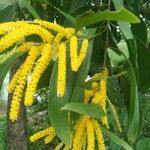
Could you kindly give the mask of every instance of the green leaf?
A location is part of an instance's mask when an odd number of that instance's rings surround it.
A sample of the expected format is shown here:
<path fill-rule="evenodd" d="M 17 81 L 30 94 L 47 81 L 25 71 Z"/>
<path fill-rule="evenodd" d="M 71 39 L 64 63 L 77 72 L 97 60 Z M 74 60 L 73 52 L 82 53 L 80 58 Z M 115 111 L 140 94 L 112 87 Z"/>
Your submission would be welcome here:
<path fill-rule="evenodd" d="M 53 65 L 54 63 L 53 62 L 51 63 L 50 64 L 46 69 L 40 79 L 38 83 L 37 89 L 41 89 L 42 88 L 50 86 L 49 85 L 49 83 L 52 71 Z"/>
<path fill-rule="evenodd" d="M 58 64 L 57 61 L 54 65 L 51 76 L 49 88 L 49 99 L 48 110 L 49 118 L 53 127 L 55 128 L 56 133 L 58 136 L 62 141 L 64 143 L 70 147 L 71 144 L 70 129 L 68 117 L 68 112 L 66 111 L 62 111 L 60 110 L 64 105 L 68 103 L 68 100 L 67 91 L 66 91 L 64 96 L 62 97 L 58 97 L 57 94 L 57 86 L 56 88 L 57 82 L 57 73 L 58 67 L 57 69 Z"/>
<path fill-rule="evenodd" d="M 73 103 L 69 103 L 62 107 L 61 110 L 67 110 L 71 111 L 84 115 L 90 116 L 94 118 L 100 118 L 106 115 L 105 114 L 102 110 L 101 110 L 99 106 L 95 104 L 91 104 L 79 103 L 71 102 Z"/>
<path fill-rule="evenodd" d="M 107 136 L 113 141 L 117 144 L 123 147 L 124 149 L 129 150 L 133 150 L 133 149 L 130 145 L 120 138 L 108 130 L 102 126 L 101 125 L 102 132 Z"/>
<path fill-rule="evenodd" d="M 130 98 L 129 105 L 128 122 L 128 130 L 127 134 L 128 140 L 132 143 L 134 143 L 137 137 L 139 132 L 140 122 L 139 105 L 138 94 L 137 81 L 134 69 L 133 70 L 133 65 L 131 63 L 124 54 L 125 53 L 121 52 L 122 54 L 125 58 L 126 59 L 129 66 L 129 75 L 130 79 L 129 77 L 130 85 Z"/>
<path fill-rule="evenodd" d="M 143 138 L 145 139 L 141 139 L 137 142 L 136 146 L 136 150 L 149 150 L 150 148 L 150 138 Z"/>
<path fill-rule="evenodd" d="M 147 45 L 147 28 L 145 23 L 142 19 L 141 22 L 141 23 L 136 25 L 132 25 L 132 31 L 135 37 L 137 48 L 137 54 L 138 56 L 137 61 L 139 73 L 139 88 L 142 90 L 147 91 L 150 86 L 150 77 L 149 79 L 150 73 L 150 68 L 149 70 L 150 62 L 150 52 Z"/>
<path fill-rule="evenodd" d="M 34 9 L 30 4 L 29 1 L 25 0 L 20 0 L 19 3 L 20 7 L 24 7 L 32 14 L 34 18 L 39 19 L 40 19 L 40 17 Z"/>
<path fill-rule="evenodd" d="M 95 23 L 97 23 L 104 20 L 117 21 L 124 21 L 132 23 L 139 23 L 140 21 L 138 17 L 136 16 L 130 11 L 124 8 L 120 9 L 122 10 L 114 11 L 109 11 L 107 10 L 103 12 L 99 12 L 95 13 L 91 10 L 86 12 L 82 15 L 78 16 L 76 20 L 76 25 L 77 29 L 80 29 L 86 26 L 91 25 Z"/>
<path fill-rule="evenodd" d="M 3 22 L 15 20 L 16 10 L 17 6 L 16 3 L 13 4 L 6 7 L 0 11 L 0 22 Z"/>
<path fill-rule="evenodd" d="M 0 11 L 8 7 L 9 6 L 14 4 L 16 2 L 12 3 L 14 2 L 11 0 L 3 0 L 5 1 L 0 1 Z"/>

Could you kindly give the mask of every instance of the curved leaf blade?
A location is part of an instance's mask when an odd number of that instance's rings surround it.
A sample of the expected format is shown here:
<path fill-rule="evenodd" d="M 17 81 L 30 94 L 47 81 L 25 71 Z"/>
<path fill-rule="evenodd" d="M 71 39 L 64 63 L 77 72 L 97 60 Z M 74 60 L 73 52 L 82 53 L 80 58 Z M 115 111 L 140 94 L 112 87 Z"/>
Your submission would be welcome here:
<path fill-rule="evenodd" d="M 101 127 L 101 128 L 104 134 L 107 136 L 117 144 L 123 147 L 124 149 L 129 150 L 133 150 L 133 148 L 127 143 L 122 139 L 117 136 L 102 126 Z"/>
<path fill-rule="evenodd" d="M 100 118 L 106 115 L 105 114 L 102 110 L 101 110 L 99 106 L 95 104 L 91 104 L 79 103 L 71 102 L 73 103 L 69 103 L 62 107 L 61 110 L 67 110 L 71 111 L 84 115 L 90 116 L 94 118 Z"/>
<path fill-rule="evenodd" d="M 91 24 L 97 23 L 104 20 L 117 21 L 123 21 L 133 23 L 139 23 L 140 21 L 141 20 L 130 11 L 124 8 L 121 9 L 116 11 L 109 11 L 107 10 L 103 12 L 99 12 L 95 13 L 91 10 L 86 12 L 82 15 L 78 16 L 76 20 L 76 25 L 77 29 L 80 29 L 86 26 L 93 25 Z"/>

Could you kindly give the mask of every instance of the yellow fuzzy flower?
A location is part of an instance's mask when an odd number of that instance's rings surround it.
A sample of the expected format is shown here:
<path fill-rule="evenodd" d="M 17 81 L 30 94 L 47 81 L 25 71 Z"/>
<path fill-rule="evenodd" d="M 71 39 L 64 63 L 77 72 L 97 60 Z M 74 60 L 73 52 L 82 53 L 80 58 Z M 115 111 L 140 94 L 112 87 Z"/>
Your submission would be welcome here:
<path fill-rule="evenodd" d="M 43 47 L 41 54 L 41 56 L 37 61 L 35 68 L 34 66 L 33 72 L 31 76 L 31 80 L 30 80 L 28 85 L 27 86 L 26 92 L 25 94 L 25 98 L 24 102 L 25 106 L 31 106 L 33 102 L 33 98 L 38 82 L 41 76 L 49 64 L 51 60 L 52 56 L 51 53 L 51 45 L 49 44 L 45 44 Z"/>
<path fill-rule="evenodd" d="M 78 64 L 77 51 L 78 46 L 77 43 L 78 45 L 77 41 L 77 37 L 76 36 L 72 36 L 70 40 L 70 51 L 71 63 L 71 67 L 73 71 L 77 71 L 78 69 Z"/>
<path fill-rule="evenodd" d="M 79 67 L 81 65 L 83 61 L 86 56 L 88 47 L 89 46 L 88 39 L 86 38 L 84 39 L 83 39 L 81 47 L 79 52 L 78 63 Z"/>
<path fill-rule="evenodd" d="M 81 139 L 83 139 L 84 133 L 84 132 L 86 125 L 87 118 L 83 117 L 81 117 L 77 122 L 75 128 L 75 135 L 73 139 L 73 143 L 72 148 L 73 146 L 72 150 L 81 150 L 82 149 L 83 141 L 82 143 L 80 142 L 84 140 Z"/>
<path fill-rule="evenodd" d="M 89 121 L 88 119 L 87 124 L 87 150 L 94 150 L 95 148 L 95 144 L 94 131 L 93 124 L 90 119 Z"/>
<path fill-rule="evenodd" d="M 72 35 L 73 34 L 75 33 L 75 29 L 73 28 L 66 28 L 66 29 L 63 27 L 55 23 L 53 23 L 41 20 L 34 20 L 34 23 L 38 24 L 43 27 L 48 29 L 53 30 L 57 32 L 58 32 L 59 35 L 59 33 L 64 36 L 61 37 L 67 36 L 65 37 L 70 38 Z"/>
<path fill-rule="evenodd" d="M 18 21 L 16 22 L 11 22 L 1 23 L 0 26 L 0 35 L 6 34 L 13 31 L 18 28 L 21 28 L 27 25 L 28 25 L 28 23 L 24 21 Z"/>
<path fill-rule="evenodd" d="M 66 80 L 66 46 L 63 42 L 62 44 L 60 44 L 59 48 L 58 65 L 58 69 L 57 84 L 57 95 L 61 97 L 63 96 L 65 92 Z"/>
<path fill-rule="evenodd" d="M 37 45 L 37 46 L 39 45 L 34 42 L 24 42 L 24 43 L 16 48 L 16 52 L 25 52 L 30 50 L 30 48 Z"/>
<path fill-rule="evenodd" d="M 19 112 L 20 106 L 20 100 L 12 100 L 11 103 L 10 111 L 9 116 L 10 120 L 13 122 L 17 120 Z"/>
<path fill-rule="evenodd" d="M 59 150 L 63 147 L 64 143 L 63 142 L 59 142 L 61 143 L 58 143 L 54 150 Z"/>
<path fill-rule="evenodd" d="M 122 128 L 120 122 L 119 117 L 116 110 L 114 105 L 113 105 L 108 97 L 107 96 L 107 100 L 110 107 L 115 121 L 118 129 L 120 133 L 122 132 Z"/>
<path fill-rule="evenodd" d="M 107 93 L 107 82 L 108 72 L 107 68 L 103 68 L 105 69 L 103 70 L 101 75 L 102 75 L 100 82 L 100 93 L 99 104 L 101 108 L 102 108 L 105 113 L 107 113 L 106 109 L 106 105 Z M 105 124 L 107 128 L 109 128 L 108 121 L 108 120 L 107 116 L 103 117 L 102 118 L 102 123 L 104 126 Z"/>
<path fill-rule="evenodd" d="M 94 128 L 96 135 L 96 136 L 98 143 L 99 150 L 105 150 L 105 147 L 103 135 L 100 127 L 97 121 L 93 119 L 92 121 L 93 123 Z"/>
<path fill-rule="evenodd" d="M 38 132 L 31 136 L 30 139 L 31 142 L 34 142 L 42 138 L 46 138 L 44 139 L 46 144 L 48 144 L 50 141 L 51 143 L 51 141 L 55 136 L 55 132 L 53 127 L 50 127 L 46 129 Z"/>
<path fill-rule="evenodd" d="M 31 51 L 29 52 L 28 56 L 25 61 L 23 65 L 24 67 L 21 69 L 24 70 L 20 72 L 20 69 L 19 72 L 20 73 L 19 76 L 17 72 L 17 75 L 15 77 L 17 77 L 17 79 L 15 78 L 14 79 L 9 88 L 9 91 L 14 89 L 11 88 L 15 88 L 13 94 L 11 106 L 10 111 L 10 121 L 11 119 L 14 123 L 14 121 L 17 120 L 18 116 L 18 113 L 20 104 L 19 104 L 16 106 L 14 106 L 14 103 L 19 103 L 21 101 L 22 97 L 23 91 L 25 87 L 28 75 L 31 70 L 33 65 L 36 58 L 38 57 L 39 53 L 36 48 L 37 47 L 32 47 Z M 14 110 L 16 110 L 16 112 L 14 115 Z M 14 82 L 16 82 L 15 84 L 14 86 Z"/>
<path fill-rule="evenodd" d="M 86 55 L 88 46 L 88 39 L 83 39 L 83 40 L 80 51 L 79 50 L 79 55 L 78 52 L 78 47 L 77 38 L 76 36 L 72 36 L 70 39 L 70 52 L 71 62 L 71 66 L 72 70 L 76 72 L 78 70 L 82 63 Z"/>
<path fill-rule="evenodd" d="M 88 103 L 92 96 L 93 96 L 94 92 L 93 90 L 85 90 L 84 93 L 84 103 Z"/>
<path fill-rule="evenodd" d="M 99 90 L 99 84 L 97 82 L 93 82 L 92 84 L 92 88 L 94 92 L 98 92 Z"/>
<path fill-rule="evenodd" d="M 55 132 L 52 132 L 47 136 L 46 137 L 44 140 L 44 143 L 47 144 L 51 142 L 54 138 L 55 136 Z"/>
<path fill-rule="evenodd" d="M 36 34 L 40 36 L 44 43 L 46 43 L 51 41 L 53 37 L 51 33 L 41 27 L 40 27 L 36 25 L 28 25 L 22 28 L 17 29 L 14 31 L 10 33 L 9 33 L 0 40 L 0 51 L 2 51 L 8 48 L 17 42 L 21 40 L 27 36 L 31 35 L 32 34 Z"/>
<path fill-rule="evenodd" d="M 69 147 L 66 145 L 65 144 L 64 150 L 69 150 Z"/>

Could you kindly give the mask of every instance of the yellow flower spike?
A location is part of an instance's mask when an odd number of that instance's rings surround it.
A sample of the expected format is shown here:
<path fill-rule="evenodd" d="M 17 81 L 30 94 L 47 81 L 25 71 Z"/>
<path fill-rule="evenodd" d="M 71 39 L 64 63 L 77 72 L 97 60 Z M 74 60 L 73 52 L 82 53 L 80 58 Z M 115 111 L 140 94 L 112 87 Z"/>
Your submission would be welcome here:
<path fill-rule="evenodd" d="M 62 45 L 61 43 L 59 47 L 58 60 L 58 69 L 57 84 L 57 95 L 61 97 L 63 96 L 65 92 L 66 80 L 66 46 L 63 42 Z"/>
<path fill-rule="evenodd" d="M 93 90 L 85 90 L 84 93 L 84 103 L 88 103 L 92 96 L 93 96 L 94 92 Z"/>
<path fill-rule="evenodd" d="M 93 82 L 92 84 L 92 88 L 94 92 L 98 92 L 99 90 L 99 86 L 97 82 Z"/>
<path fill-rule="evenodd" d="M 75 33 L 75 29 L 73 28 L 66 28 L 63 33 L 61 32 L 60 32 L 55 36 L 54 41 L 55 42 L 57 43 L 55 44 L 60 44 L 58 43 L 62 41 L 61 40 L 65 37 L 68 39 L 70 39 L 70 37 Z"/>
<path fill-rule="evenodd" d="M 38 43 L 32 42 L 24 42 L 24 43 L 16 48 L 16 52 L 24 52 L 29 51 L 31 47 L 36 46 L 38 46 Z"/>
<path fill-rule="evenodd" d="M 17 73 L 17 74 L 10 86 L 9 89 L 10 92 L 10 87 L 12 91 L 13 90 L 12 88 L 15 88 L 13 94 L 11 107 L 10 112 L 10 120 L 14 121 L 17 120 L 19 111 L 19 108 L 20 104 L 19 104 L 22 98 L 23 91 L 25 87 L 28 75 L 31 70 L 35 60 L 38 56 L 40 54 L 37 50 L 36 47 L 32 47 L 31 51 L 29 52 L 28 56 L 25 61 L 23 65 L 24 67 L 21 72 L 19 70 Z M 14 106 L 14 103 L 17 103 L 17 106 Z M 13 82 L 16 82 L 16 84 L 15 86 Z M 18 72 L 20 73 L 19 75 Z M 15 113 L 13 112 L 16 111 Z"/>
<path fill-rule="evenodd" d="M 48 134 L 50 135 L 46 136 L 45 140 L 44 138 L 44 143 L 47 144 L 51 142 L 54 138 L 55 136 L 55 132 L 53 130 L 51 133 Z"/>
<path fill-rule="evenodd" d="M 25 67 L 27 62 L 26 61 L 25 61 L 17 71 L 14 75 L 9 84 L 7 88 L 7 89 L 9 93 L 13 92 L 17 84 L 19 77 L 20 76 L 22 71 Z M 37 49 L 32 51 L 34 52 L 35 50 L 35 55 L 37 52 L 38 56 L 40 54 L 40 50 L 42 47 L 42 45 L 40 46 L 35 47 L 33 42 L 28 42 L 26 43 L 22 44 L 24 45 L 19 46 L 19 48 L 17 48 L 16 52 L 21 51 L 27 51 L 25 50 L 29 49 L 27 50 L 35 48 Z M 30 59 L 32 63 L 32 57 L 36 57 L 35 56 L 31 56 L 27 59 L 29 59 L 28 63 L 29 61 L 30 63 Z M 29 51 L 29 56 L 30 54 L 31 53 L 32 55 L 32 52 L 30 52 Z M 31 48 L 32 47 L 34 48 Z M 34 59 L 35 61 L 35 58 Z"/>
<path fill-rule="evenodd" d="M 30 35 L 33 34 L 39 35 L 42 39 L 44 43 L 50 42 L 51 41 L 53 37 L 51 33 L 41 27 L 40 27 L 36 25 L 28 25 L 22 28 L 18 29 L 16 29 L 16 30 L 12 32 L 7 34 L 7 35 L 2 38 L 1 37 L 0 44 L 0 51 L 2 51 L 8 48 L 25 37 Z"/>
<path fill-rule="evenodd" d="M 79 55 L 77 49 L 78 49 L 77 38 L 76 36 L 72 36 L 70 39 L 70 52 L 71 62 L 71 66 L 72 70 L 76 72 L 78 70 L 82 63 L 86 55 L 88 46 L 88 39 L 83 39 L 83 40 L 80 51 L 79 50 Z"/>
<path fill-rule="evenodd" d="M 49 29 L 56 31 L 56 32 L 60 32 L 65 30 L 65 28 L 64 27 L 59 25 L 55 23 L 45 21 L 36 19 L 37 20 L 32 21 L 37 24 L 38 24 L 43 27 Z"/>
<path fill-rule="evenodd" d="M 30 139 L 31 142 L 34 142 L 38 140 L 47 136 L 52 135 L 52 137 L 55 133 L 54 128 L 52 127 L 48 127 L 47 129 L 40 131 L 31 136 Z"/>
<path fill-rule="evenodd" d="M 17 120 L 19 112 L 20 104 L 20 100 L 12 100 L 11 103 L 10 111 L 9 115 L 9 119 L 13 122 Z"/>
<path fill-rule="evenodd" d="M 28 25 L 28 23 L 24 21 L 25 22 L 21 21 L 16 21 L 18 22 L 11 22 L 1 23 L 0 26 L 0 35 L 6 34 L 15 30 L 18 28 L 21 28 L 27 25 Z"/>
<path fill-rule="evenodd" d="M 107 100 L 110 107 L 112 111 L 113 116 L 117 126 L 119 132 L 121 133 L 122 132 L 122 128 L 120 122 L 119 117 L 116 110 L 114 105 L 113 105 L 108 97 L 107 96 Z"/>
<path fill-rule="evenodd" d="M 74 35 L 75 31 L 73 28 L 66 28 L 66 29 L 62 26 L 58 25 L 58 24 L 45 21 L 41 20 L 37 20 L 37 19 L 33 21 L 34 23 L 38 24 L 44 28 L 56 31 L 56 32 L 60 33 L 68 38 L 70 38 L 72 35 L 73 33 Z"/>
<path fill-rule="evenodd" d="M 100 95 L 99 91 L 97 92 L 95 92 L 92 99 L 92 103 L 99 104 L 100 99 Z"/>
<path fill-rule="evenodd" d="M 77 47 L 78 49 L 77 41 L 77 37 L 76 36 L 72 36 L 70 40 L 70 51 L 71 63 L 71 67 L 73 71 L 77 71 L 78 69 L 78 62 L 77 59 L 78 61 L 77 56 Z"/>
<path fill-rule="evenodd" d="M 105 150 L 105 147 L 103 135 L 100 127 L 97 121 L 93 119 L 92 122 L 93 120 L 94 131 L 95 129 L 96 136 L 98 143 L 99 150 Z"/>
<path fill-rule="evenodd" d="M 93 124 L 91 120 L 88 120 L 87 123 L 87 150 L 94 150 L 95 148 L 95 144 L 94 133 L 94 129 Z"/>
<path fill-rule="evenodd" d="M 78 56 L 79 62 L 78 61 L 79 65 L 78 63 L 79 67 L 82 63 L 87 53 L 87 48 L 88 50 L 89 43 L 87 38 L 86 38 L 84 39 L 83 39 L 81 47 L 79 54 L 79 58 Z"/>
<path fill-rule="evenodd" d="M 108 71 L 106 67 L 102 72 L 102 77 L 100 81 L 100 93 L 99 104 L 105 113 L 106 113 L 106 105 L 107 93 L 106 89 L 107 91 L 107 83 Z M 109 128 L 108 121 L 108 120 L 107 116 L 106 116 L 102 118 L 102 123 L 104 126 L 105 124 L 107 128 Z"/>
<path fill-rule="evenodd" d="M 59 44 L 60 41 L 61 43 L 61 41 L 64 36 L 64 34 L 60 33 L 58 33 L 55 37 L 53 41 L 57 44 Z"/>
<path fill-rule="evenodd" d="M 18 79 L 22 71 L 22 68 L 25 66 L 22 65 L 17 71 L 12 78 L 7 88 L 8 93 L 12 93 L 14 90 L 17 84 L 18 80 Z"/>
<path fill-rule="evenodd" d="M 73 146 L 72 150 L 81 150 L 82 148 L 83 143 L 81 143 L 81 142 L 83 138 L 84 132 L 86 125 L 87 118 L 83 117 L 81 117 L 77 122 L 75 128 L 75 135 L 73 139 Z"/>
<path fill-rule="evenodd" d="M 75 34 L 75 29 L 73 28 L 69 28 L 69 27 L 65 29 L 67 34 L 66 35 L 66 36 L 69 40 L 71 36 Z"/>
<path fill-rule="evenodd" d="M 41 76 L 49 64 L 51 60 L 52 56 L 51 49 L 51 45 L 49 44 L 45 44 L 43 47 L 41 54 L 41 56 L 37 61 L 36 66 L 34 68 L 33 72 L 31 76 L 31 80 L 30 80 L 28 85 L 27 86 L 26 92 L 25 94 L 25 98 L 24 102 L 25 106 L 31 106 L 33 102 L 33 98 L 38 82 Z"/>
<path fill-rule="evenodd" d="M 57 144 L 54 150 L 59 150 L 63 147 L 64 143 L 62 142 L 61 142 Z"/>
<path fill-rule="evenodd" d="M 64 150 L 69 150 L 69 147 L 66 145 L 65 144 Z"/>

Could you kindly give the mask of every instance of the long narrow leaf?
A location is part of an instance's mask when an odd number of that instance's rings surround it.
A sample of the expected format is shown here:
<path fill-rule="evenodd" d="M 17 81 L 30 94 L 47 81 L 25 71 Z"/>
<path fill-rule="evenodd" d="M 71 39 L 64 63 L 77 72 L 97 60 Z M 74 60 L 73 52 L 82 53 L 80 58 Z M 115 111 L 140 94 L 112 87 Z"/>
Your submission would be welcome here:
<path fill-rule="evenodd" d="M 104 134 L 107 136 L 117 144 L 123 147 L 124 149 L 129 150 L 133 150 L 133 149 L 130 145 L 120 138 L 108 130 L 102 126 L 101 127 L 101 128 Z"/>

